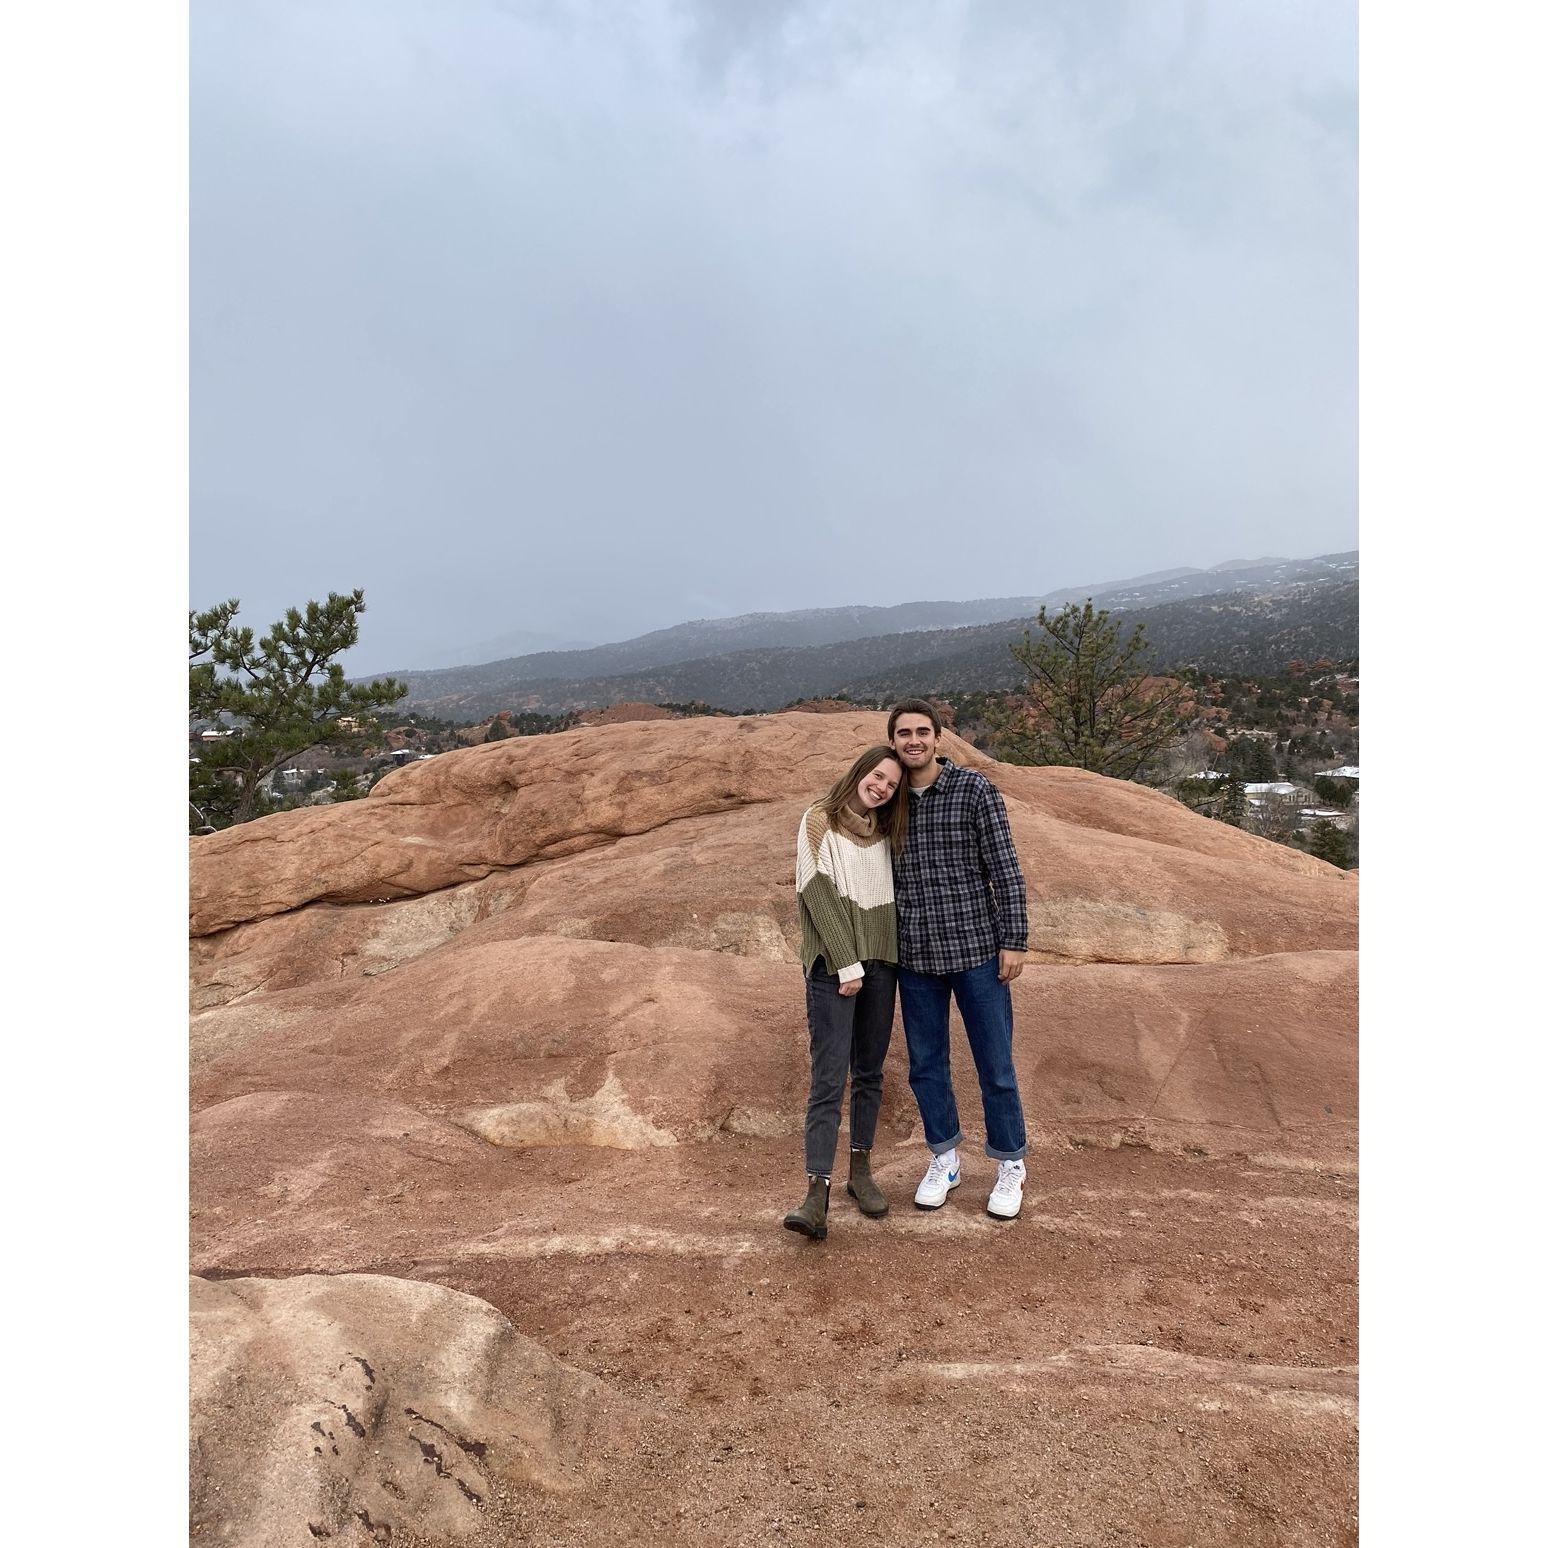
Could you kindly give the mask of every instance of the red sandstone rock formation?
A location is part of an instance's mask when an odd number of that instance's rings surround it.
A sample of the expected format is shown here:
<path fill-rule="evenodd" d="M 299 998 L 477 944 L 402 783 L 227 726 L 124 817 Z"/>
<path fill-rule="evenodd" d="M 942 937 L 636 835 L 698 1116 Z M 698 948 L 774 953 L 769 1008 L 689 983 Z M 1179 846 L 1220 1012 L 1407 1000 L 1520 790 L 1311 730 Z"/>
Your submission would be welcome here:
<path fill-rule="evenodd" d="M 948 734 L 950 755 L 989 774 L 1003 791 L 1031 892 L 1033 960 L 1014 987 L 1018 1061 L 1034 1148 L 1023 1220 L 1000 1228 L 981 1212 L 989 1178 L 968 1051 L 954 1035 L 969 1182 L 937 1216 L 907 1207 L 923 1154 L 899 1026 L 890 1058 L 875 1166 L 896 1207 L 879 1223 L 846 1212 L 839 1178 L 831 1240 L 815 1249 L 778 1228 L 796 1193 L 807 1066 L 793 893 L 796 819 L 859 749 L 883 737 L 884 716 L 855 712 L 624 723 L 483 745 L 394 772 L 360 802 L 270 817 L 191 844 L 193 1269 L 201 1276 L 270 1275 L 268 1290 L 196 1286 L 195 1428 L 197 1521 L 241 1536 L 267 1507 L 372 1541 L 350 1501 L 401 1537 L 427 1541 L 910 1541 L 945 1508 L 966 1540 L 1101 1541 L 1149 1534 L 1202 1544 L 1352 1541 L 1356 882 L 1330 866 L 1199 817 L 1159 793 L 1077 771 L 1002 767 Z M 556 1503 L 542 1446 L 495 1457 L 502 1383 L 469 1356 L 469 1323 L 404 1302 L 319 1303 L 309 1275 L 366 1273 L 480 1296 L 546 1352 L 594 1380 L 584 1399 L 541 1400 L 560 1432 L 589 1404 L 639 1414 L 640 1436 Z M 326 1461 L 290 1444 L 306 1402 L 340 1403 L 357 1354 L 419 1392 L 432 1367 L 445 1403 L 482 1393 L 490 1458 L 452 1456 L 411 1483 L 415 1431 L 385 1405 L 366 1426 L 388 1462 Z M 248 1338 L 298 1377 L 248 1385 L 241 1425 L 221 1429 L 231 1388 L 197 1373 L 241 1370 Z M 954 1470 L 921 1470 L 940 1413 L 960 1420 Z M 1019 1458 L 1003 1491 L 973 1485 L 989 1456 Z M 558 1367 L 527 1365 L 549 1392 L 579 1392 Z"/>
<path fill-rule="evenodd" d="M 431 1284 L 373 1274 L 191 1282 L 192 1537 L 235 1541 L 253 1548 L 284 1548 L 311 1541 L 391 1541 L 392 1522 L 410 1521 L 426 1539 L 454 1542 L 482 1535 L 513 1495 L 569 1492 L 582 1482 L 597 1454 L 631 1424 L 599 1380 L 557 1363 L 484 1301 Z"/>
<path fill-rule="evenodd" d="M 621 701 L 603 708 L 584 711 L 577 717 L 582 725 L 608 725 L 682 718 L 679 712 L 656 704 L 631 701 Z"/>
<path fill-rule="evenodd" d="M 798 701 L 788 707 L 790 711 L 809 713 L 855 713 L 856 706 L 850 701 L 826 698 L 814 698 Z"/>

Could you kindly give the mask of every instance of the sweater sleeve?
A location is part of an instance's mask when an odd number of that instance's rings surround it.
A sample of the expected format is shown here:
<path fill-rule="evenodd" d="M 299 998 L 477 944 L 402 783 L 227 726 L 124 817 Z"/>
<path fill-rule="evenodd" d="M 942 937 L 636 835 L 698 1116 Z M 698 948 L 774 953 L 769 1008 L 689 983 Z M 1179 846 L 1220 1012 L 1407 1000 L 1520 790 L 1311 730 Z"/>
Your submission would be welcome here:
<path fill-rule="evenodd" d="M 991 889 L 996 932 L 1000 949 L 1024 952 L 1028 949 L 1028 926 L 1026 888 L 1014 844 L 1002 795 L 987 779 L 976 811 L 975 830 L 981 867 Z"/>
<path fill-rule="evenodd" d="M 849 911 L 835 884 L 832 858 L 827 841 L 828 827 L 822 812 L 814 807 L 804 814 L 797 840 L 797 889 L 801 903 L 807 910 L 823 947 L 823 956 L 829 970 L 836 973 L 842 983 L 863 977 L 853 925 Z"/>

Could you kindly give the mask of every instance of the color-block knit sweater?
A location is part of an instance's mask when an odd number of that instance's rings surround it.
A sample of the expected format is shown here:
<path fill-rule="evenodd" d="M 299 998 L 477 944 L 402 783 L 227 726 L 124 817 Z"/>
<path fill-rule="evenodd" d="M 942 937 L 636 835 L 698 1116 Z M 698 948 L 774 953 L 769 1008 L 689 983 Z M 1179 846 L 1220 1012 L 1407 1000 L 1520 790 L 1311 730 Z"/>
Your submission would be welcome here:
<path fill-rule="evenodd" d="M 837 825 L 831 825 L 824 810 L 814 805 L 803 814 L 796 845 L 796 879 L 802 935 L 801 959 L 808 974 L 819 954 L 827 970 L 846 982 L 863 976 L 862 962 L 869 960 L 897 963 L 897 928 L 890 849 L 885 834 L 878 832 L 873 813 L 857 814 L 842 808 Z"/>

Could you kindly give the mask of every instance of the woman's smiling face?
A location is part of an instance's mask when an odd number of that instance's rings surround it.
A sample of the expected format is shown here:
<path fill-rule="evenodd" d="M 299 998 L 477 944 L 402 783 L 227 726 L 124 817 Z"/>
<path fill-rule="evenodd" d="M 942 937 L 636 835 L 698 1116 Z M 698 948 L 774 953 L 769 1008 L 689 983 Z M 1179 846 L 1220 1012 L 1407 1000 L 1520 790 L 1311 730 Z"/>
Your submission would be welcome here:
<path fill-rule="evenodd" d="M 897 790 L 902 778 L 902 769 L 900 763 L 891 757 L 882 760 L 873 770 L 862 778 L 858 787 L 859 798 L 867 809 L 875 809 L 886 804 Z"/>

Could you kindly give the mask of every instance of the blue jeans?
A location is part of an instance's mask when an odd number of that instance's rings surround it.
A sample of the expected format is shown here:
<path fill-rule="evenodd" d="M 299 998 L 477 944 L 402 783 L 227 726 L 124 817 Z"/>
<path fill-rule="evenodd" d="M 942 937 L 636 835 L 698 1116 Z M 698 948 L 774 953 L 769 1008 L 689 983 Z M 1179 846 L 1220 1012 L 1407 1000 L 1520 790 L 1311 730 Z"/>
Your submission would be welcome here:
<path fill-rule="evenodd" d="M 949 974 L 926 974 L 899 968 L 898 988 L 910 1065 L 909 1081 L 922 1117 L 926 1141 L 931 1152 L 939 1155 L 957 1147 L 963 1139 L 950 1072 L 949 1010 L 954 994 L 977 1069 L 987 1134 L 986 1154 L 997 1161 L 1022 1159 L 1027 1149 L 1025 1123 L 1012 1056 L 1012 1008 L 1009 987 L 998 980 L 998 956 L 969 969 Z"/>

